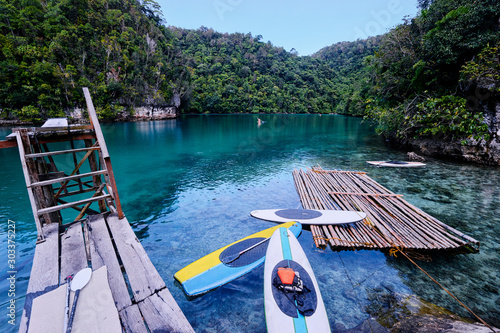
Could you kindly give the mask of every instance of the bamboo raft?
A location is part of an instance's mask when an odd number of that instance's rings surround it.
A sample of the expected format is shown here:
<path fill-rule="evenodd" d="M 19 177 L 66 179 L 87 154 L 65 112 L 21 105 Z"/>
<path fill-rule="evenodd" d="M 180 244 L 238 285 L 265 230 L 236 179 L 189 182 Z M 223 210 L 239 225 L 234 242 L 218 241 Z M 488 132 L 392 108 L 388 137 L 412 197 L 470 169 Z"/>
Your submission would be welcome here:
<path fill-rule="evenodd" d="M 106 289 L 116 308 L 115 326 L 123 332 L 195 332 L 192 328 L 134 233 L 122 210 L 109 154 L 88 89 L 83 88 L 91 125 L 68 125 L 67 120 L 61 118 L 51 119 L 39 128 L 15 128 L 5 141 L 0 141 L 0 148 L 18 147 L 29 198 L 37 230 L 37 241 L 24 309 L 21 319 L 19 332 L 30 332 L 44 330 L 31 322 L 50 326 L 57 317 L 62 321 L 63 311 L 57 308 L 58 302 L 45 300 L 67 285 L 66 277 L 74 274 L 86 267 L 107 272 Z M 52 150 L 50 145 L 57 142 L 69 142 L 72 149 Z M 74 331 L 93 331 L 83 322 L 75 323 Z M 70 210 L 78 211 L 69 220 L 60 212 Z M 53 310 L 49 317 L 44 316 L 44 307 Z M 98 326 L 97 330 L 106 330 L 104 326 Z M 58 160 L 55 156 L 66 157 Z M 105 325 L 98 321 L 95 325 Z M 34 306 L 43 302 L 43 306 Z"/>
<path fill-rule="evenodd" d="M 306 171 L 300 170 L 293 171 L 294 182 L 303 207 L 307 209 L 355 210 L 364 212 L 368 215 L 365 220 L 356 223 L 345 225 L 311 226 L 314 242 L 318 248 L 326 248 L 327 244 L 334 250 L 345 249 L 391 249 L 395 248 L 417 250 L 453 250 L 478 252 L 480 242 L 447 225 L 402 199 L 402 195 L 392 193 L 362 172 L 324 170 L 320 167 L 315 167 Z"/>

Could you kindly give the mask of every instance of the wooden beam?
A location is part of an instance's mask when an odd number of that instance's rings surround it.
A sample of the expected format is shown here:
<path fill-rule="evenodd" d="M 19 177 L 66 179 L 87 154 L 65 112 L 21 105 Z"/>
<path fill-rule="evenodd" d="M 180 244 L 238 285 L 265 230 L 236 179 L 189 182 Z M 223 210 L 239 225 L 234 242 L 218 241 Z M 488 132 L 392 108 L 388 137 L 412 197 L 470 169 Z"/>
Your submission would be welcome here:
<path fill-rule="evenodd" d="M 70 192 L 64 193 L 58 196 L 58 199 L 70 196 L 82 194 L 94 191 L 97 189 L 91 187 L 83 190 L 82 191 L 78 190 Z M 77 186 L 78 186 L 78 184 L 74 184 Z M 67 186 L 67 188 L 69 187 L 71 186 Z"/>
<path fill-rule="evenodd" d="M 76 221 L 83 217 L 83 216 L 88 208 L 90 207 L 91 203 L 92 202 L 89 202 L 83 207 L 78 215 L 74 220 L 75 221 Z M 105 185 L 106 184 L 101 184 L 97 190 L 95 192 L 92 197 L 94 198 L 98 196 L 100 195 L 98 194 L 102 194 L 103 189 Z"/>
<path fill-rule="evenodd" d="M 55 137 L 45 137 L 47 138 L 41 137 L 37 137 L 38 141 L 40 144 L 49 143 L 62 142 L 66 142 L 70 140 L 71 137 L 74 141 L 90 139 L 95 139 L 96 137 L 94 133 L 88 133 L 86 134 L 67 135 L 63 135 Z"/>
<path fill-rule="evenodd" d="M 110 193 L 112 193 L 116 208 L 118 213 L 118 217 L 122 219 L 124 218 L 124 214 L 122 210 L 121 204 L 118 193 L 114 176 L 114 173 L 111 164 L 110 158 L 109 157 L 105 159 L 104 159 L 107 171 L 108 171 L 109 183 L 111 184 L 109 184 L 111 188 Z"/>
<path fill-rule="evenodd" d="M 88 88 L 84 86 L 83 90 L 87 105 L 89 115 L 91 123 L 93 127 L 102 152 L 103 158 L 109 157 L 109 154 L 107 148 L 101 128 L 98 119 Z"/>
<path fill-rule="evenodd" d="M 31 187 L 31 179 L 26 161 L 24 157 L 25 155 L 25 151 L 23 141 L 21 136 L 21 132 L 17 131 L 16 136 L 22 167 L 28 194 L 33 214 L 35 221 L 36 226 L 38 235 L 38 240 L 42 240 L 45 238 L 42 227 L 40 219 L 38 213 L 38 207 L 37 207 L 33 189 Z"/>
<path fill-rule="evenodd" d="M 384 193 L 362 193 L 344 192 L 328 192 L 328 194 L 333 195 L 345 195 L 360 196 L 364 196 L 383 197 L 402 197 L 404 196 L 400 194 Z"/>
<path fill-rule="evenodd" d="M 5 148 L 9 148 L 18 146 L 17 145 L 17 141 L 11 140 L 0 140 L 0 149 Z"/>
<path fill-rule="evenodd" d="M 121 205 L 116 184 L 109 154 L 100 125 L 98 119 L 88 88 L 84 87 L 83 89 L 87 105 L 89 117 L 94 129 L 98 143 L 101 148 L 100 152 L 101 152 L 106 168 L 108 172 L 109 181 L 112 191 L 111 191 L 118 214 L 119 219 L 124 219 L 124 214 Z"/>
<path fill-rule="evenodd" d="M 68 132 L 68 126 L 50 127 L 42 127 L 44 126 L 36 128 L 33 130 L 38 133 L 49 132 Z M 89 129 L 93 129 L 91 125 L 79 124 L 76 125 L 69 125 L 69 130 L 72 131 Z"/>
<path fill-rule="evenodd" d="M 77 174 L 79 169 L 87 159 L 93 152 L 93 150 L 89 150 L 75 167 L 75 169 L 71 172 L 70 176 Z M 65 190 L 69 180 L 64 182 L 63 182 L 57 192 L 54 196 L 54 200 L 58 200 L 57 199 L 62 191 Z M 80 190 L 83 190 L 82 185 L 84 184 L 79 179 L 78 183 Z M 93 147 L 98 145 L 97 140 Z M 71 142 L 73 146 L 73 139 L 71 139 Z M 76 158 L 75 160 L 75 165 L 76 163 Z M 75 157 L 75 154 L 72 155 Z"/>
<path fill-rule="evenodd" d="M 26 157 L 29 158 L 45 157 L 46 156 L 58 155 L 72 153 L 91 151 L 100 149 L 100 147 L 92 147 L 88 148 L 82 148 L 74 149 L 59 151 L 47 152 L 35 154 L 27 154 Z"/>
<path fill-rule="evenodd" d="M 64 204 L 46 208 L 38 210 L 39 215 L 57 211 L 79 205 L 106 199 L 111 197 L 111 195 L 108 194 L 86 199 L 81 200 Z"/>
<path fill-rule="evenodd" d="M 106 170 L 101 170 L 99 171 L 92 172 L 81 174 L 75 175 L 48 180 L 44 181 L 36 182 L 31 184 L 30 187 L 43 186 L 44 186 L 57 183 L 62 183 L 67 181 L 74 180 L 86 177 L 108 173 L 107 172 Z"/>

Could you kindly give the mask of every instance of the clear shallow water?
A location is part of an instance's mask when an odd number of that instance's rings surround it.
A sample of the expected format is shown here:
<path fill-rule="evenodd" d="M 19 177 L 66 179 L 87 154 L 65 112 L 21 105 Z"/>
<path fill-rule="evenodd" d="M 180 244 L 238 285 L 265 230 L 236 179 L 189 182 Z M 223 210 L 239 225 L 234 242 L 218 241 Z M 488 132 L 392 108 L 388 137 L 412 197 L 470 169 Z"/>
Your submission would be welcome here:
<path fill-rule="evenodd" d="M 500 286 L 499 238 L 500 230 L 500 169 L 430 159 L 427 168 L 417 170 L 369 167 L 365 160 L 405 159 L 405 153 L 388 149 L 370 126 L 359 119 L 332 115 L 260 115 L 267 122 L 257 128 L 257 115 L 213 116 L 185 116 L 175 120 L 102 125 L 111 156 L 123 208 L 135 231 L 174 297 L 197 332 L 265 332 L 263 300 L 263 266 L 231 283 L 199 297 L 189 299 L 172 277 L 175 272 L 195 260 L 231 242 L 273 225 L 250 217 L 249 212 L 255 209 L 276 208 L 300 208 L 300 202 L 293 184 L 292 170 L 320 164 L 324 169 L 362 170 L 393 192 L 405 195 L 405 199 L 446 223 L 482 242 L 480 253 L 461 255 L 435 255 L 432 262 L 419 264 L 491 325 L 500 326 L 500 299 L 498 293 Z M 336 252 L 316 249 L 309 231 L 303 231 L 299 241 L 306 252 L 317 277 L 333 329 L 354 328 L 369 316 L 364 309 L 369 305 L 373 290 L 390 290 L 400 293 L 414 294 L 466 317 L 468 313 L 405 259 L 390 257 L 377 251 L 350 251 Z M 36 235 L 18 155 L 17 149 L 1 149 L 0 154 L 0 258 L 4 258 L 0 273 L 0 309 L 6 307 L 8 286 L 4 275 L 7 271 L 7 219 L 17 221 L 17 278 L 18 314 L 20 318 L 31 267 Z M 2 324 L 1 332 L 12 331 L 11 327 Z M 11 131 L 0 129 L 1 137 Z"/>

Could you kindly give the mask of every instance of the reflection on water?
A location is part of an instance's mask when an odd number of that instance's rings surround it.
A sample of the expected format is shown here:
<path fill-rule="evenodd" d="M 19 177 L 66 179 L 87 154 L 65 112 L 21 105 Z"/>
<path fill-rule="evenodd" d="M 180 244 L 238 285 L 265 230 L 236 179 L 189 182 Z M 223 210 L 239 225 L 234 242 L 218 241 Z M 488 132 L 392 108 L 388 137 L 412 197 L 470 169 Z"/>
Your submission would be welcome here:
<path fill-rule="evenodd" d="M 185 116 L 175 120 L 102 125 L 112 160 L 124 210 L 134 229 L 174 297 L 197 332 L 265 332 L 262 267 L 231 283 L 199 297 L 187 298 L 172 277 L 175 272 L 191 262 L 231 242 L 274 224 L 249 217 L 250 210 L 271 208 L 299 208 L 300 202 L 293 184 L 292 170 L 320 164 L 324 169 L 362 170 L 393 192 L 405 195 L 406 200 L 455 228 L 481 241 L 481 252 L 477 254 L 456 255 L 444 254 L 434 255 L 432 263 L 418 263 L 490 324 L 500 326 L 499 276 L 500 192 L 500 169 L 430 159 L 427 167 L 420 169 L 377 168 L 368 166 L 364 161 L 405 159 L 405 153 L 388 149 L 370 126 L 359 119 L 339 116 L 295 115 L 258 115 L 265 123 L 258 127 L 256 115 L 213 116 Z M 320 285 L 332 328 L 336 330 L 355 327 L 369 317 L 365 310 L 373 290 L 391 290 L 398 293 L 410 293 L 469 317 L 454 300 L 440 290 L 404 258 L 389 257 L 377 251 L 343 251 L 319 250 L 314 247 L 310 231 L 302 231 L 299 240 L 309 258 Z M 17 150 L 0 150 L 0 182 L 2 199 L 0 204 L 1 242 L 0 256 L 6 257 L 6 219 L 17 220 L 20 234 L 18 263 L 33 256 L 36 231 L 30 211 Z M 31 265 L 25 264 L 19 271 L 19 294 L 25 293 Z M 0 283 L 0 304 L 5 305 L 7 285 L 3 279 Z"/>

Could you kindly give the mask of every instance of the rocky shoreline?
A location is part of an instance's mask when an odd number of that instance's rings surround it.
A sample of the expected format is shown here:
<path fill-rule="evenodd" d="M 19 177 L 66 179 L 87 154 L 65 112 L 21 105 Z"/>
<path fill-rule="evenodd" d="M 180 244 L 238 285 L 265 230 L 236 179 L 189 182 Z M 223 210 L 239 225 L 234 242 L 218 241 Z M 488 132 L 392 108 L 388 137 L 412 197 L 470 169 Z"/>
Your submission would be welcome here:
<path fill-rule="evenodd" d="M 386 141 L 389 146 L 410 151 L 415 151 L 421 155 L 442 158 L 447 158 L 479 164 L 495 166 L 500 166 L 500 101 L 494 104 L 483 106 L 483 113 L 485 117 L 485 122 L 488 126 L 490 135 L 490 140 L 479 140 L 468 139 L 466 144 L 462 144 L 462 139 L 451 140 L 438 137 L 434 138 L 404 139 L 400 139 L 392 137 L 387 137 Z"/>
<path fill-rule="evenodd" d="M 400 294 L 392 291 L 390 287 L 382 285 L 371 291 L 368 296 L 370 301 L 367 311 L 370 317 L 359 325 L 353 328 L 347 329 L 341 324 L 332 327 L 333 332 L 344 333 L 436 333 L 440 332 L 449 333 L 483 333 L 500 332 L 498 328 L 485 326 L 485 325 L 460 317 L 445 309 L 433 304 L 429 303 L 415 295 Z"/>

